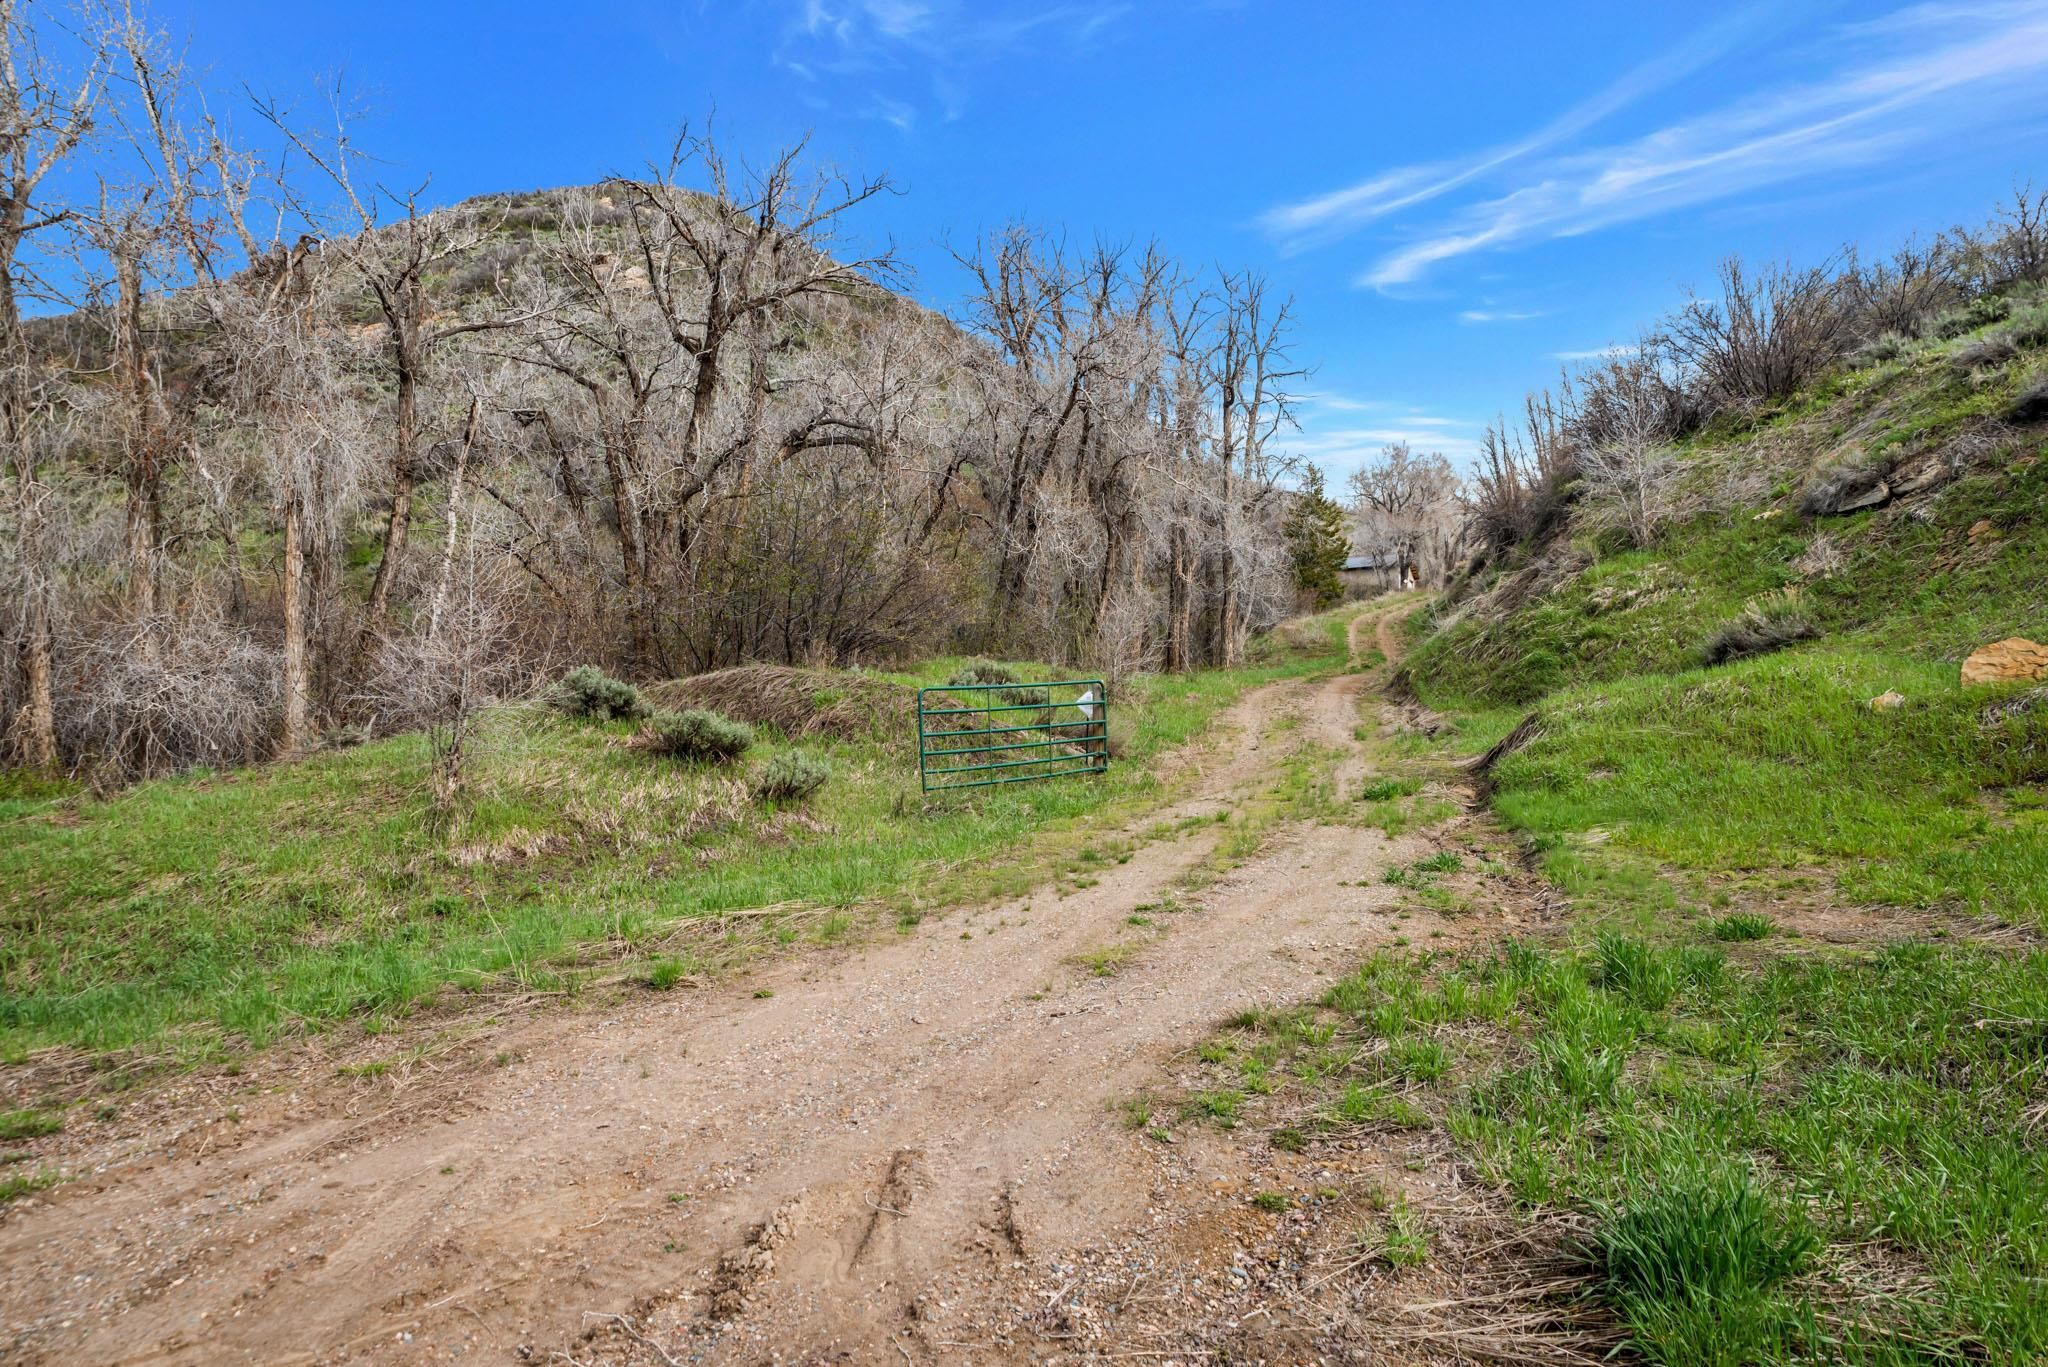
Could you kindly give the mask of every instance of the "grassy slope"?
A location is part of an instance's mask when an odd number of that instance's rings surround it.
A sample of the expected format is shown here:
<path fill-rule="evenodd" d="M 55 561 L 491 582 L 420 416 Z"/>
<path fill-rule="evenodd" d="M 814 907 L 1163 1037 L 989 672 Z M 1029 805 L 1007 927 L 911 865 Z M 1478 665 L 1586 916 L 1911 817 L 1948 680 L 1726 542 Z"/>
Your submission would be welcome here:
<path fill-rule="evenodd" d="M 1280 634 L 1247 669 L 1136 681 L 1114 707 L 1112 733 L 1122 752 L 1106 778 L 1003 787 L 922 803 L 913 750 L 886 740 L 799 743 L 831 760 L 836 776 L 804 812 L 764 812 L 748 802 L 741 774 L 658 762 L 623 746 L 631 726 L 569 723 L 532 707 L 508 707 L 486 717 L 471 774 L 472 807 L 452 840 L 433 834 L 426 816 L 424 743 L 405 736 L 288 765 L 144 784 L 109 801 L 26 791 L 0 801 L 0 1049 L 13 1058 L 42 1045 L 171 1047 L 190 1056 L 264 1044 L 281 1032 L 356 1016 L 374 1027 L 449 988 L 574 988 L 591 966 L 646 959 L 656 983 L 697 975 L 763 941 L 844 933 L 858 904 L 884 903 L 913 918 L 921 906 L 1017 891 L 1065 866 L 1107 857 L 1085 832 L 1160 796 L 1149 761 L 1196 735 L 1247 686 L 1342 665 L 1345 617 L 1340 613 Z M 942 682 L 961 662 L 937 659 L 901 681 Z M 758 762 L 792 743 L 769 735 L 749 758 Z"/>
<path fill-rule="evenodd" d="M 1591 542 L 1574 546 L 1585 567 L 1507 615 L 1464 614 L 1418 642 L 1410 667 L 1427 702 L 1465 714 L 1474 739 L 1497 737 L 1532 707 L 1544 717 L 1544 734 L 1495 773 L 1497 806 L 1511 826 L 1552 842 L 1597 828 L 1624 850 L 1711 873 L 1819 866 L 1839 875 L 1843 892 L 1857 900 L 1907 906 L 1957 905 L 2014 919 L 2048 918 L 2048 861 L 2040 820 L 2048 768 L 2048 707 L 1988 724 L 1981 714 L 2001 693 L 1959 688 L 1955 664 L 1975 646 L 2013 634 L 2048 639 L 2048 441 L 2038 428 L 2006 436 L 1994 457 L 1927 500 L 1807 526 L 1793 512 L 1806 471 L 1853 449 L 1911 460 L 1943 446 L 2010 401 L 2038 353 L 1987 376 L 1959 375 L 1947 359 L 1966 337 L 1872 372 L 1842 376 L 1753 430 L 1697 440 L 1687 452 L 1702 483 L 1740 467 L 1761 470 L 1772 482 L 1760 504 L 1738 505 L 1671 530 L 1654 548 L 1608 554 Z M 1822 629 L 1820 641 L 1728 667 L 1700 669 L 1700 644 L 1749 605 L 1784 603 Z M 1842 562 L 1831 574 L 1807 576 L 1794 565 L 1819 536 L 1831 540 Z M 1891 689 L 1908 699 L 1898 712 L 1872 714 L 1869 700 Z"/>
<path fill-rule="evenodd" d="M 1562 937 L 1462 959 L 1400 955 L 1377 960 L 1306 1015 L 1253 1023 L 1228 1048 L 1276 1075 L 1311 1039 L 1345 1046 L 1341 1067 L 1314 1053 L 1299 1073 L 1326 1122 L 1443 1125 L 1480 1172 L 1533 1211 L 1569 1210 L 1593 1232 L 1584 1253 L 1590 1291 L 1613 1311 L 1632 1347 L 1658 1363 L 2041 1361 L 2048 1353 L 2048 1160 L 2041 1143 L 2048 958 L 2027 935 L 1975 940 L 1973 915 L 2038 927 L 2048 922 L 2048 702 L 2027 688 L 1962 689 L 1956 663 L 1976 644 L 2013 634 L 2048 640 L 2048 436 L 2040 427 L 1995 435 L 1964 476 L 1930 500 L 1808 525 L 1794 511 L 1806 476 L 1854 451 L 1910 462 L 1978 429 L 2043 363 L 2038 350 L 1992 373 L 1959 374 L 1948 356 L 1968 339 L 1928 346 L 1875 372 L 1842 375 L 1753 428 L 1703 436 L 1687 452 L 1700 487 L 1727 487 L 1731 471 L 1762 470 L 1755 498 L 1673 529 L 1647 551 L 1577 543 L 1572 571 L 1510 612 L 1442 612 L 1409 657 L 1418 691 L 1457 723 L 1446 751 L 1473 754 L 1536 711 L 1542 731 L 1493 770 L 1493 805 L 1580 911 Z M 1768 914 L 1786 891 L 1800 899 L 1933 909 L 1949 928 L 1859 949 L 1802 941 Z M 1789 587 L 1822 639 L 1725 667 L 1699 668 L 1700 643 L 1751 603 L 1781 602 Z M 1841 557 L 1832 576 L 1805 575 L 1793 564 L 1823 535 Z M 1890 689 L 1906 695 L 1900 710 L 1873 712 L 1868 701 Z"/>

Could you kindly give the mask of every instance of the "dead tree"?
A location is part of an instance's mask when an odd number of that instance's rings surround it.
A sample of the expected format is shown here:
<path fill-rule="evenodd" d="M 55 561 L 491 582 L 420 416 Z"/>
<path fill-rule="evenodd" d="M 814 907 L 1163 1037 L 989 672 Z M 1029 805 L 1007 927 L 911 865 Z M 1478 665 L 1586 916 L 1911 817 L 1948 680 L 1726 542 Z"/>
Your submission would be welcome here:
<path fill-rule="evenodd" d="M 67 211 L 40 198 L 46 178 L 82 146 L 102 101 L 109 53 L 90 30 L 78 61 L 63 63 L 45 47 L 56 24 L 40 25 L 13 0 L 0 0 L 0 175 L 5 177 L 5 194 L 0 196 L 0 436 L 12 481 L 20 613 L 18 655 L 24 700 L 18 717 L 11 721 L 20 758 L 30 766 L 48 768 L 56 763 L 53 623 L 56 592 L 46 519 L 46 491 L 40 481 L 39 366 L 27 339 L 21 308 L 22 295 L 36 288 L 21 252 L 30 238 L 67 220 Z"/>

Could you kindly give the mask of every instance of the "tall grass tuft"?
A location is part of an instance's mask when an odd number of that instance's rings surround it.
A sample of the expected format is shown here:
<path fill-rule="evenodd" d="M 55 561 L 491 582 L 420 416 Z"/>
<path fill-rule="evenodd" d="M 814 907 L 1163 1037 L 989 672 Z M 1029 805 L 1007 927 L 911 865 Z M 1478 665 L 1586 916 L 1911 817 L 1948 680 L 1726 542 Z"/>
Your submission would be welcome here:
<path fill-rule="evenodd" d="M 1804 1338 L 1810 1311 L 1769 1293 L 1807 1266 L 1822 1242 L 1804 1214 L 1774 1204 L 1745 1170 L 1728 1168 L 1679 1179 L 1603 1215 L 1593 1241 L 1601 1272 L 1600 1291 L 1629 1324 L 1636 1346 L 1653 1361 L 1668 1363 L 1734 1363 L 1784 1360 L 1785 1350 Z"/>

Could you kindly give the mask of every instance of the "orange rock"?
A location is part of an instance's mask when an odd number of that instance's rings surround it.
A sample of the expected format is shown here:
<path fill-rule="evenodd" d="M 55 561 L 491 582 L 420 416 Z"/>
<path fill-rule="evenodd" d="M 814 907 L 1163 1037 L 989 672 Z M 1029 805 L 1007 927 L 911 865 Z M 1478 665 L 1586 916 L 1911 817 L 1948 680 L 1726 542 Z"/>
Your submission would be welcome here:
<path fill-rule="evenodd" d="M 2014 637 L 1981 647 L 1970 655 L 1962 665 L 1961 680 L 1964 685 L 2048 679 L 2048 647 L 2023 638 Z"/>
<path fill-rule="evenodd" d="M 1906 700 L 1904 695 L 1895 690 L 1891 690 L 1870 700 L 1868 705 L 1872 711 L 1885 712 L 1895 710 L 1902 706 Z"/>

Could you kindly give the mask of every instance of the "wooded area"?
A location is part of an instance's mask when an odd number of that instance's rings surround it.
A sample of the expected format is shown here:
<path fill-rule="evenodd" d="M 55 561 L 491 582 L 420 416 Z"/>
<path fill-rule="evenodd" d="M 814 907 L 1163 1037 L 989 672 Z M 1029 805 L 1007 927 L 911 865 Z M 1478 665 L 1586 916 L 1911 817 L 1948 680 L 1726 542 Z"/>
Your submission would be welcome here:
<path fill-rule="evenodd" d="M 597 185 L 428 207 L 426 187 L 386 185 L 339 116 L 317 125 L 272 102 L 251 108 L 252 141 L 211 112 L 235 103 L 198 82 L 134 6 L 98 0 L 63 16 L 1 0 L 0 132 L 10 184 L 0 216 L 0 401 L 10 485 L 0 535 L 0 751 L 15 762 L 113 780 L 300 752 L 327 739 L 438 725 L 576 661 L 658 678 L 750 661 L 857 664 L 939 647 L 1031 654 L 1121 678 L 1136 670 L 1237 662 L 1249 635 L 1295 605 L 1275 436 L 1290 423 L 1288 306 L 1252 274 L 1192 272 L 1154 246 L 1073 245 L 1017 224 L 957 251 L 971 288 L 950 320 L 907 302 L 897 253 L 858 245 L 860 211 L 890 185 L 814 169 L 803 145 L 742 164 L 704 130 L 685 130 L 659 165 Z"/>

